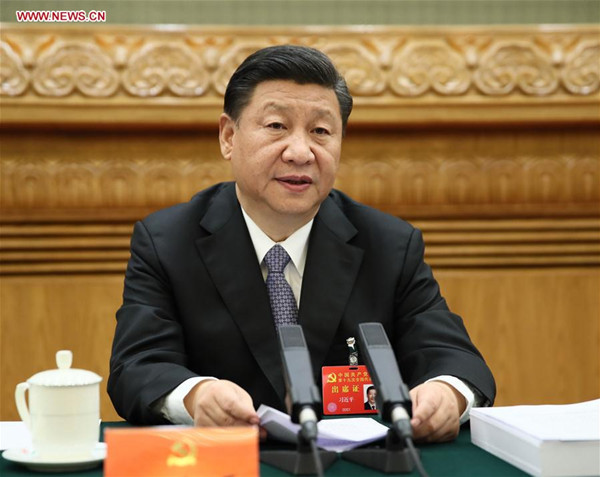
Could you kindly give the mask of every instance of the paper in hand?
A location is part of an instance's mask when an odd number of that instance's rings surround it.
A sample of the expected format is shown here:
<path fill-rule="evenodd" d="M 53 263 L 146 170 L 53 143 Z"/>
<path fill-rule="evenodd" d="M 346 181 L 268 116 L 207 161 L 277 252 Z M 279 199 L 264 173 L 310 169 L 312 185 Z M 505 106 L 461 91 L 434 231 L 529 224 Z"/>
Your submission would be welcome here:
<path fill-rule="evenodd" d="M 385 438 L 388 428 L 371 418 L 359 418 L 328 419 L 318 422 L 318 429 L 317 446 L 326 450 L 340 452 L 346 451 Z M 261 420 L 261 424 L 267 431 L 270 437 L 285 442 L 296 443 L 300 426 L 291 422 L 290 416 L 269 406 L 261 405 L 257 411 Z"/>

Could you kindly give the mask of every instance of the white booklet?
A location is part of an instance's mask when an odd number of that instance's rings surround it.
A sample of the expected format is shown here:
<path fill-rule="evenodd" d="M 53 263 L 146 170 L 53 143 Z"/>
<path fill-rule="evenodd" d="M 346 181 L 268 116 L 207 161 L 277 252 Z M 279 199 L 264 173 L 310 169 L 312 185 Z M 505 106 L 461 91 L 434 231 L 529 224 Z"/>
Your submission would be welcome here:
<path fill-rule="evenodd" d="M 326 450 L 340 452 L 353 449 L 362 445 L 376 441 L 386 436 L 388 428 L 375 420 L 367 417 L 363 418 L 348 418 L 320 420 L 317 425 L 318 429 L 317 446 Z M 270 437 L 284 442 L 297 443 L 297 436 L 300 426 L 291 422 L 290 416 L 269 406 L 261 405 L 257 412 L 261 420 L 261 424 L 267 431 Z"/>
<path fill-rule="evenodd" d="M 551 477 L 574 476 L 600 476 L 600 399 L 583 403 L 563 405 L 514 406 L 490 408 L 475 408 L 471 410 L 471 438 L 473 443 L 530 474 L 536 476 Z"/>

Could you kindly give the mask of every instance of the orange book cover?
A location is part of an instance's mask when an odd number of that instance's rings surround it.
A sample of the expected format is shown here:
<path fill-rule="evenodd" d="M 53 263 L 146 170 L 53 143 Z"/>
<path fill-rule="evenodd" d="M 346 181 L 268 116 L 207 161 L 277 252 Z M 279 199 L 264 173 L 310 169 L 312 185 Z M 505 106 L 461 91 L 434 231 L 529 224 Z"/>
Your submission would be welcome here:
<path fill-rule="evenodd" d="M 172 426 L 160 426 L 141 428 L 108 428 L 105 432 L 105 441 L 107 445 L 107 454 L 104 465 L 104 475 L 108 477 L 160 477 L 217 476 L 246 477 L 259 475 L 258 427 L 204 428 Z"/>

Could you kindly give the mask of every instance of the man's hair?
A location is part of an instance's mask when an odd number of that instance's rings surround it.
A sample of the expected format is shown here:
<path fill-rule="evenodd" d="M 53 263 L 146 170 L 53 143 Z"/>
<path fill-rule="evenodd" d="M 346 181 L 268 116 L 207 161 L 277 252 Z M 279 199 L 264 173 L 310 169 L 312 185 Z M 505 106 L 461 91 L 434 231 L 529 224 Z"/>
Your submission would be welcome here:
<path fill-rule="evenodd" d="M 316 84 L 333 90 L 337 97 L 342 118 L 343 132 L 345 132 L 347 121 L 352 109 L 353 101 L 344 79 L 327 56 L 318 50 L 309 47 L 290 45 L 281 45 L 261 49 L 247 57 L 236 70 L 230 79 L 224 96 L 224 112 L 231 117 L 234 121 L 238 121 L 243 110 L 248 104 L 257 85 L 263 82 L 273 80 L 287 80 L 302 84 Z"/>
<path fill-rule="evenodd" d="M 375 386 L 371 385 L 367 388 L 366 392 L 367 396 L 368 396 L 368 395 L 371 390 L 375 390 L 376 392 L 376 390 Z"/>

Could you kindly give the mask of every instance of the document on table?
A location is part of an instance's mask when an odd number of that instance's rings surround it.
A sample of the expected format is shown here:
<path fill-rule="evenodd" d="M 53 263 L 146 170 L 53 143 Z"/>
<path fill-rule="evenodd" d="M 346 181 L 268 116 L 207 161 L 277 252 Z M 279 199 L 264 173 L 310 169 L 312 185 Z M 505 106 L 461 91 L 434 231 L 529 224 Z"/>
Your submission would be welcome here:
<path fill-rule="evenodd" d="M 471 410 L 471 437 L 473 443 L 533 475 L 551 477 L 600 475 L 600 400 L 564 405 L 513 406 L 492 408 L 475 408 Z"/>
<path fill-rule="evenodd" d="M 511 428 L 516 432 L 527 435 L 542 441 L 579 441 L 600 440 L 600 399 L 587 402 L 562 405 L 528 405 L 488 408 L 476 408 L 471 411 L 471 416 L 475 416 L 489 422 L 497 422 Z"/>
<path fill-rule="evenodd" d="M 386 436 L 388 428 L 375 420 L 366 417 L 364 418 L 350 418 L 321 420 L 317 425 L 318 431 L 317 444 L 320 448 L 331 451 L 342 452 L 379 440 Z M 301 425 L 292 423 L 290 416 L 269 406 L 261 405 L 257 411 L 261 420 L 261 424 L 267 431 L 270 437 L 286 442 L 297 443 L 297 435 Z"/>

